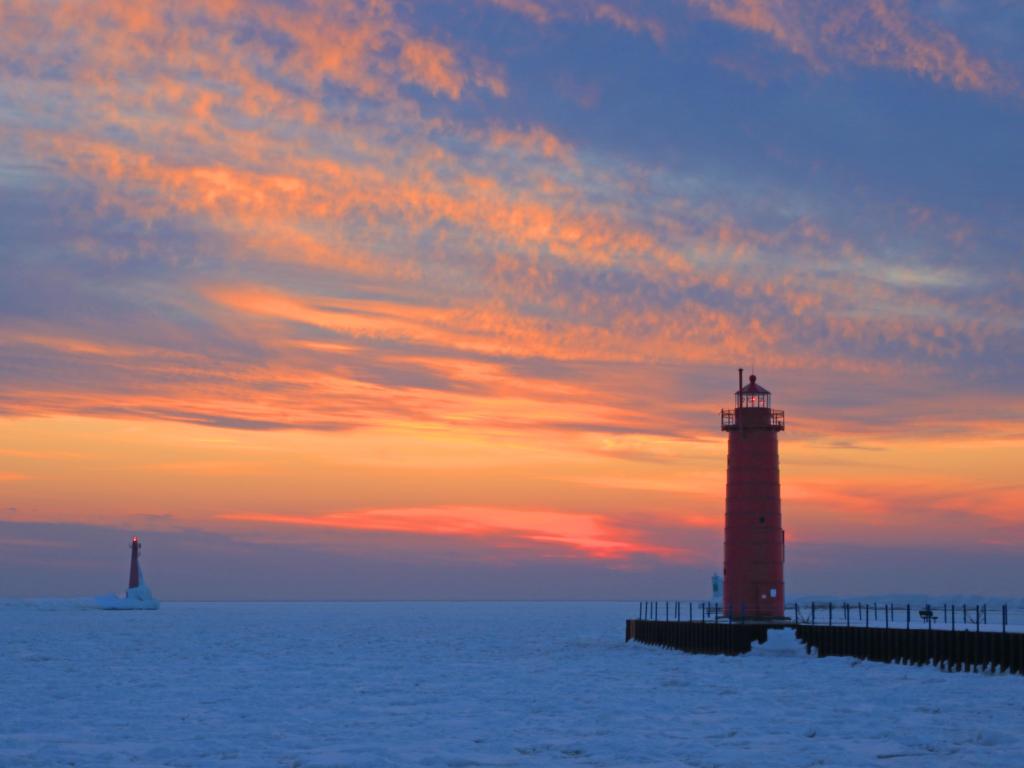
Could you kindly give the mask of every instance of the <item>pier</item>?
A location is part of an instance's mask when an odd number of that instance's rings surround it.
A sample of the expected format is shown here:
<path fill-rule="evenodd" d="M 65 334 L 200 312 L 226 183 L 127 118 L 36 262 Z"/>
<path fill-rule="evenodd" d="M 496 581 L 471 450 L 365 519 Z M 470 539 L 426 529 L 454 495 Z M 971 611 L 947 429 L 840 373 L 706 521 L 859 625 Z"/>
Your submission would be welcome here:
<path fill-rule="evenodd" d="M 767 640 L 768 624 L 713 623 L 685 621 L 661 621 L 634 619 L 626 622 L 626 640 L 667 647 L 692 653 L 737 655 L 749 652 L 755 642 L 763 643 Z"/>
<path fill-rule="evenodd" d="M 694 604 L 663 602 L 641 604 L 639 618 L 626 620 L 626 640 L 700 654 L 738 655 L 749 652 L 755 643 L 766 643 L 769 631 L 791 628 L 808 653 L 818 657 L 843 656 L 878 662 L 937 667 L 942 670 L 1024 674 L 1024 633 L 1009 623 L 1008 606 L 1002 606 L 1000 619 L 989 624 L 987 607 L 950 606 L 914 608 L 910 605 L 829 604 L 792 605 L 779 620 L 734 620 L 722 614 L 718 605 L 698 604 L 695 618 Z"/>

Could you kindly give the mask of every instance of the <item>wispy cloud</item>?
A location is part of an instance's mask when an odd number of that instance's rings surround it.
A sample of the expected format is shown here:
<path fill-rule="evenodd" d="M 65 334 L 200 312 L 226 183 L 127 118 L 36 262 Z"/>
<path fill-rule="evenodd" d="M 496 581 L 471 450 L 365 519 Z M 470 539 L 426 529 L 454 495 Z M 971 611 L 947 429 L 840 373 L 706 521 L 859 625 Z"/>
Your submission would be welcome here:
<path fill-rule="evenodd" d="M 486 0 L 490 3 L 502 9 L 525 17 L 538 24 L 545 25 L 557 21 L 605 22 L 633 34 L 649 36 L 654 42 L 661 43 L 665 41 L 665 26 L 653 16 L 634 13 L 634 7 L 627 7 L 621 3 L 586 0 L 555 1 L 549 0 Z"/>
<path fill-rule="evenodd" d="M 592 515 L 577 515 L 558 511 L 513 509 L 493 507 L 427 507 L 418 508 L 353 510 L 316 516 L 274 515 L 243 513 L 226 513 L 219 517 L 224 520 L 257 523 L 351 530 L 412 533 L 436 536 L 451 536 L 487 538 L 492 546 L 510 546 L 518 548 L 535 544 L 549 544 L 592 557 L 605 558 L 619 558 L 641 553 L 669 556 L 684 554 L 667 547 L 638 541 L 635 532 L 628 532 L 612 521 Z"/>
<path fill-rule="evenodd" d="M 961 90 L 1004 92 L 1016 88 L 1016 84 L 999 73 L 984 56 L 974 53 L 953 33 L 912 9 L 904 0 L 872 0 L 863 3 L 813 2 L 802 0 L 688 0 L 689 4 L 704 11 L 712 18 L 768 36 L 778 45 L 807 61 L 816 70 L 823 73 L 845 64 L 905 71 Z"/>

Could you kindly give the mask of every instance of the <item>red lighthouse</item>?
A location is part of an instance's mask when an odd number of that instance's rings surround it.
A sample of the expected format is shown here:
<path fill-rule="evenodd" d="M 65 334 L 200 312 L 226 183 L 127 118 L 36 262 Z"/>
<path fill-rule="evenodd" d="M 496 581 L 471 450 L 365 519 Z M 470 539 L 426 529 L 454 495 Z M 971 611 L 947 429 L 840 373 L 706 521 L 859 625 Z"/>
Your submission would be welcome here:
<path fill-rule="evenodd" d="M 757 383 L 756 376 L 750 375 L 748 384 L 743 384 L 743 370 L 739 369 L 740 388 L 735 394 L 735 409 L 721 410 L 721 429 L 729 433 L 726 504 L 724 582 L 724 611 L 733 618 L 771 619 L 784 617 L 784 533 L 781 522 L 778 439 L 778 432 L 784 430 L 784 412 L 771 409 L 771 392 Z"/>

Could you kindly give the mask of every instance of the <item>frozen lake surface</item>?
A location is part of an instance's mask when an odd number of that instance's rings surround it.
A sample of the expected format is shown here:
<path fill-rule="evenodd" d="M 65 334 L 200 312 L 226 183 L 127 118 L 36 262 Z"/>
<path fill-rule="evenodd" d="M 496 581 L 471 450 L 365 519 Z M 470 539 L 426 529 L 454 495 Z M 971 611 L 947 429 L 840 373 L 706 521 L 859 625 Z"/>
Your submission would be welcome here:
<path fill-rule="evenodd" d="M 72 601 L 4 601 L 0 603 L 0 766 L 548 766 L 1024 766 L 1024 676 L 955 673 L 835 658 L 813 659 L 781 633 L 749 656 L 734 658 L 691 655 L 624 642 L 624 619 L 636 615 L 635 603 L 470 603 L 166 604 L 156 612 L 107 612 L 82 608 Z"/>

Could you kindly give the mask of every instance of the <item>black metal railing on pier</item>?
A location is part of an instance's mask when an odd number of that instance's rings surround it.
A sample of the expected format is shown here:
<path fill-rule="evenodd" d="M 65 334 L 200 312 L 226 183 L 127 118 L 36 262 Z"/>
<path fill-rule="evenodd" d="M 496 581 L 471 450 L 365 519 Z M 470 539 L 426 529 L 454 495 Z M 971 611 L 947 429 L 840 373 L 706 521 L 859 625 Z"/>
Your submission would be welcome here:
<path fill-rule="evenodd" d="M 938 603 L 819 602 L 814 601 L 807 603 L 793 603 L 785 607 L 784 615 L 773 623 L 805 624 L 835 626 L 885 627 L 911 629 L 917 627 L 945 629 L 953 631 L 1024 631 L 1024 608 L 1003 605 Z M 665 601 L 644 601 L 639 604 L 638 619 L 660 621 L 697 621 L 705 623 L 765 623 L 764 619 L 749 615 L 744 605 L 734 614 L 727 613 L 719 602 Z"/>

